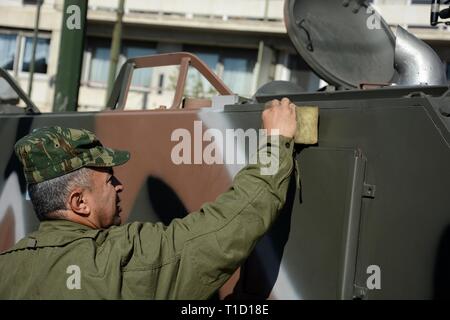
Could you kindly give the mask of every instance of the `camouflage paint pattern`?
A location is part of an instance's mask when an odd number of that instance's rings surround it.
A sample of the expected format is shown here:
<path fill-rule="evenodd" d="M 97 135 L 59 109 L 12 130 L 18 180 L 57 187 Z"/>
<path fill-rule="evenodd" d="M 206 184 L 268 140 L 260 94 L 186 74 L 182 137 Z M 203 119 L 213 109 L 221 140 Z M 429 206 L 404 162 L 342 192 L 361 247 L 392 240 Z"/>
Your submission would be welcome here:
<path fill-rule="evenodd" d="M 290 99 L 298 104 L 319 105 L 321 114 L 318 145 L 306 148 L 299 147 L 297 158 L 301 172 L 301 189 L 291 188 L 285 210 L 267 236 L 260 241 L 254 252 L 221 292 L 221 298 L 231 294 L 238 298 L 304 299 L 350 299 L 354 296 L 365 299 L 407 298 L 419 299 L 443 296 L 448 282 L 448 250 L 450 239 L 450 212 L 447 198 L 450 187 L 450 173 L 447 169 L 450 158 L 450 120 L 439 108 L 450 103 L 444 93 L 448 88 L 417 88 L 291 95 Z M 183 128 L 193 134 L 194 121 L 202 121 L 203 129 L 260 128 L 264 100 L 260 103 L 230 106 L 216 110 L 209 108 L 185 110 L 123 111 L 118 110 L 93 113 L 44 114 L 39 116 L 0 115 L 0 133 L 3 151 L 0 156 L 0 248 L 7 248 L 38 225 L 26 193 L 26 182 L 20 173 L 20 165 L 13 151 L 14 143 L 36 128 L 54 125 L 91 130 L 107 147 L 130 151 L 131 159 L 127 164 L 117 167 L 116 172 L 125 187 L 122 198 L 124 221 L 169 221 L 199 208 L 202 203 L 213 200 L 230 186 L 232 177 L 238 168 L 225 164 L 189 164 L 175 165 L 169 156 L 176 142 L 169 140 L 174 129 Z M 372 264 L 381 268 L 381 289 L 370 290 L 366 284 L 370 276 L 367 271 Z M 409 94 L 423 91 L 428 97 Z"/>

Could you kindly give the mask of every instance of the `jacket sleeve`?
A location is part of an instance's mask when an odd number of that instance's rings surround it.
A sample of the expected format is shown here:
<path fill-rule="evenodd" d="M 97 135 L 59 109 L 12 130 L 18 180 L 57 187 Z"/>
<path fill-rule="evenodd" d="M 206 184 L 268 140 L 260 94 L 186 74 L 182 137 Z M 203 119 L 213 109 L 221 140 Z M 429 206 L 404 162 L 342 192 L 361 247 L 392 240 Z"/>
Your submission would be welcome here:
<path fill-rule="evenodd" d="M 152 268 L 152 277 L 156 279 L 152 286 L 155 293 L 154 297 L 164 299 L 206 299 L 220 288 L 251 252 L 257 241 L 269 228 L 280 210 L 284 205 L 291 173 L 293 169 L 293 140 L 282 136 L 277 136 L 259 147 L 257 163 L 246 166 L 235 177 L 232 187 L 211 203 L 206 203 L 198 212 L 194 212 L 182 219 L 174 219 L 167 227 L 161 224 L 143 223 L 139 224 L 133 223 L 128 225 L 127 240 L 133 244 L 132 253 L 124 263 L 124 272 L 138 272 L 148 268 Z M 260 159 L 265 159 L 264 163 L 277 164 L 278 170 L 263 172 L 264 165 Z"/>

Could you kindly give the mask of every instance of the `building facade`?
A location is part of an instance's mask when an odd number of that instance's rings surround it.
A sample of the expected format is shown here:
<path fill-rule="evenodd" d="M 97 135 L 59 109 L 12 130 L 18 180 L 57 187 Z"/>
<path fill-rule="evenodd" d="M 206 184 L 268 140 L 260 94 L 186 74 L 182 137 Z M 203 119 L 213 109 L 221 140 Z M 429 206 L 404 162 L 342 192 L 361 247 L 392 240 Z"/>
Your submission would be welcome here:
<path fill-rule="evenodd" d="M 121 53 L 119 63 L 123 63 L 128 58 L 163 53 L 186 51 L 196 54 L 237 94 L 250 98 L 261 85 L 272 80 L 287 80 L 297 84 L 307 91 L 313 91 L 325 85 L 297 54 L 287 35 L 283 20 L 283 0 L 125 0 Z M 89 0 L 85 47 L 79 93 L 79 111 L 100 110 L 105 107 L 111 40 L 118 0 Z M 10 71 L 24 89 L 28 87 L 33 32 L 37 0 L 0 0 L 0 66 Z M 42 7 L 36 55 L 36 65 L 31 98 L 42 111 L 52 111 L 62 22 L 63 0 L 45 0 Z M 391 26 L 401 25 L 431 45 L 438 53 L 444 62 L 450 61 L 450 32 L 445 25 L 429 27 L 430 1 L 400 0 L 375 0 L 373 4 Z M 152 109 L 162 105 L 170 106 L 178 70 L 174 67 L 137 70 L 134 74 L 126 109 Z M 215 92 L 198 73 L 189 70 L 185 96 L 207 97 Z"/>

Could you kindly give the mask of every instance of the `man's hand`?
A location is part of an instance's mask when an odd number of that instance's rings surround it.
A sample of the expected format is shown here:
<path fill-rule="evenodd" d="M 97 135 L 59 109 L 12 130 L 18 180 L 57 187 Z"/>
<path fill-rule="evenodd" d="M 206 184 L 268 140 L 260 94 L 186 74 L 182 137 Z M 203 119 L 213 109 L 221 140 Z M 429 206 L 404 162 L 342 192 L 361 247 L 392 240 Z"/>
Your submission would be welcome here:
<path fill-rule="evenodd" d="M 295 105 L 291 103 L 288 98 L 284 98 L 280 101 L 278 100 L 274 100 L 267 104 L 268 108 L 263 112 L 262 117 L 263 123 L 263 127 L 268 130 L 268 135 L 275 134 L 271 132 L 274 128 L 279 130 L 279 134 L 288 138 L 293 138 L 296 132 L 297 126 L 296 114 L 295 109 Z"/>

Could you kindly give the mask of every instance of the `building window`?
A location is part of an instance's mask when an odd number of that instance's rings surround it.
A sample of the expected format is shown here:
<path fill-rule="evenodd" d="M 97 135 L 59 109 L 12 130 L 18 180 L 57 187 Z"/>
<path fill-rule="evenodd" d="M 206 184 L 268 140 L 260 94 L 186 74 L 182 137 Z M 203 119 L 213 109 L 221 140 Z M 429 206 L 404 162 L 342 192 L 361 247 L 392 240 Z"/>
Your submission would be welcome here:
<path fill-rule="evenodd" d="M 308 92 L 313 92 L 318 90 L 321 84 L 320 78 L 316 75 L 305 61 L 297 54 L 289 54 L 288 59 L 288 67 L 290 74 L 289 81 L 298 85 L 304 90 Z"/>
<path fill-rule="evenodd" d="M 17 35 L 1 34 L 0 35 L 0 67 L 7 70 L 13 70 L 16 52 L 17 44 Z"/>
<path fill-rule="evenodd" d="M 202 76 L 197 70 L 193 68 L 189 68 L 185 89 L 185 95 L 192 97 L 202 98 L 211 96 L 216 94 L 214 88 L 210 85 L 209 81 Z M 217 73 L 217 69 L 219 61 L 219 54 L 213 53 L 208 53 L 194 52 L 195 55 L 205 63 L 207 64 L 210 69 Z"/>
<path fill-rule="evenodd" d="M 110 43 L 102 39 L 97 39 L 93 38 L 88 40 L 88 50 L 91 54 L 91 61 L 89 71 L 89 81 L 102 84 L 106 84 L 108 79 L 110 63 Z M 141 56 L 146 56 L 154 54 L 156 51 L 152 46 L 152 44 L 148 45 L 128 41 L 124 41 L 121 47 L 121 52 L 117 69 L 117 75 L 123 63 L 129 58 L 133 58 Z M 149 88 L 150 86 L 152 74 L 150 68 L 145 68 L 143 69 L 138 69 L 134 71 L 131 86 L 133 88 Z"/>
<path fill-rule="evenodd" d="M 103 83 L 107 83 L 110 61 L 110 48 L 106 46 L 97 46 L 92 49 L 92 58 L 90 72 L 89 80 L 93 82 Z"/>
<path fill-rule="evenodd" d="M 213 70 L 227 85 L 234 93 L 244 96 L 251 96 L 253 73 L 256 62 L 257 54 L 256 50 L 243 49 L 239 48 L 234 49 L 230 48 L 221 48 L 185 46 L 183 50 L 195 54 Z M 216 93 L 211 86 L 207 80 L 194 70 L 189 70 L 185 93 L 194 97 L 209 97 Z"/>
<path fill-rule="evenodd" d="M 223 74 L 222 78 L 225 83 L 229 86 L 232 91 L 242 95 L 249 96 L 251 95 L 253 72 L 255 62 L 244 58 L 232 57 L 225 57 L 223 60 Z"/>
<path fill-rule="evenodd" d="M 33 41 L 33 37 L 26 33 L 18 32 L 20 33 L 0 33 L 0 67 L 15 72 L 29 72 L 32 53 Z M 40 36 L 37 40 L 34 71 L 36 73 L 47 74 L 50 39 L 45 37 Z"/>
<path fill-rule="evenodd" d="M 152 73 L 151 68 L 144 68 L 135 70 L 134 69 L 131 85 L 133 87 L 145 88 L 149 88 L 151 83 Z M 138 57 L 143 56 L 147 56 L 155 54 L 156 50 L 152 48 L 144 47 L 133 45 L 125 44 L 123 48 L 123 55 L 125 59 Z"/>
<path fill-rule="evenodd" d="M 36 46 L 35 59 L 34 72 L 37 73 L 43 73 L 43 74 L 47 73 L 49 49 L 50 39 L 39 39 L 38 37 Z M 25 46 L 23 59 L 22 64 L 21 71 L 29 72 L 32 55 L 33 41 L 33 37 L 25 37 Z"/>

